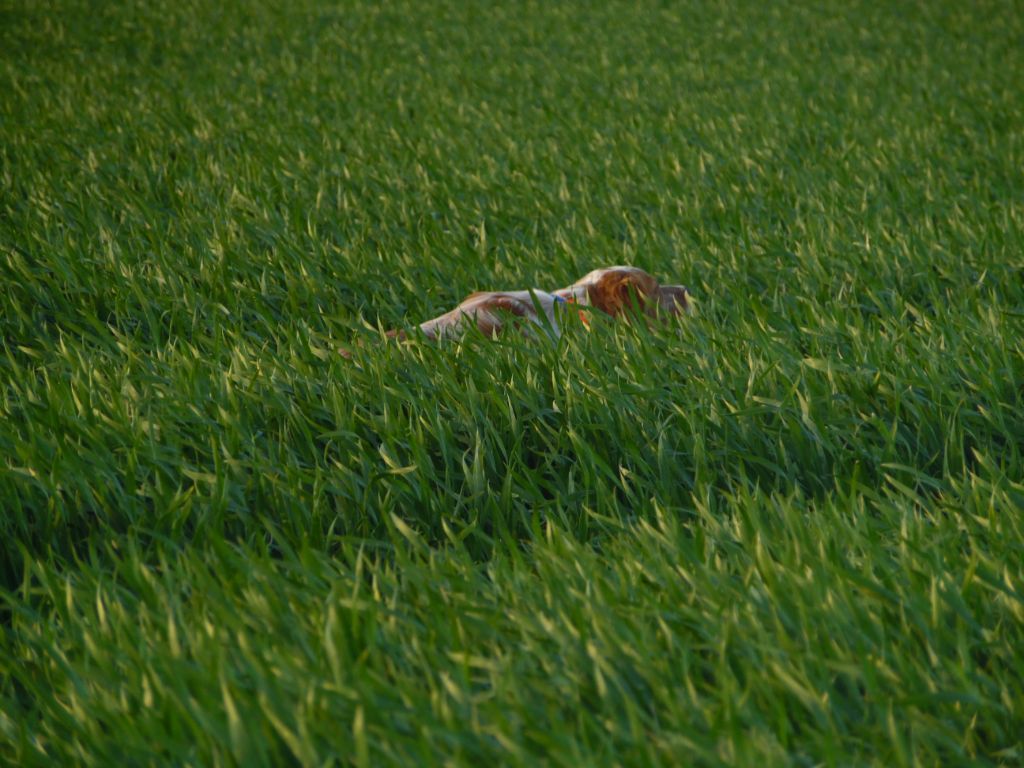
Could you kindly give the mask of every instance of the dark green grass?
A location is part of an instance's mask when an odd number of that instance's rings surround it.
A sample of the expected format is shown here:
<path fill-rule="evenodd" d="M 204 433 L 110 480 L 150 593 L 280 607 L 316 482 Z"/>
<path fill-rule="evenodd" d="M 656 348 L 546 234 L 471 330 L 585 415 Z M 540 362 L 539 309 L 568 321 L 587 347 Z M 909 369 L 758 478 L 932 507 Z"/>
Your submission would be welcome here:
<path fill-rule="evenodd" d="M 520 764 L 1015 765 L 1024 760 L 1024 52 L 1024 11 L 1018 3 L 475 4 L 53 3 L 0 3 L 0 761 L 21 764 Z M 374 346 L 377 330 L 433 316 L 477 288 L 559 287 L 596 266 L 628 262 L 693 288 L 699 314 L 657 331 L 596 321 L 558 341 L 471 338 L 461 345 Z M 335 350 L 358 336 L 372 342 L 347 362 Z"/>

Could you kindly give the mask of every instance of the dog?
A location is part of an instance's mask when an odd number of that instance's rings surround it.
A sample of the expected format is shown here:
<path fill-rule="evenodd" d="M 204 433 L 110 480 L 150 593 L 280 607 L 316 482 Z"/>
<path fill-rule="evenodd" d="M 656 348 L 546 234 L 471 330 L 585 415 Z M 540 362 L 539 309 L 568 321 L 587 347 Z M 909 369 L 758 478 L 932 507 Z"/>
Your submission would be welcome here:
<path fill-rule="evenodd" d="M 592 309 L 614 318 L 624 318 L 632 314 L 648 319 L 667 318 L 691 311 L 690 293 L 684 285 L 662 285 L 650 274 L 638 268 L 629 266 L 613 266 L 594 270 L 568 287 L 550 292 L 535 290 L 474 292 L 451 311 L 420 324 L 417 329 L 428 340 L 459 339 L 473 326 L 486 336 L 493 337 L 512 327 L 525 331 L 533 327 L 558 338 L 569 304 Z M 393 330 L 386 333 L 388 339 L 407 340 L 410 334 L 403 330 Z M 589 325 L 587 309 L 578 311 L 583 325 Z M 342 349 L 341 354 L 349 358 L 352 353 Z"/>

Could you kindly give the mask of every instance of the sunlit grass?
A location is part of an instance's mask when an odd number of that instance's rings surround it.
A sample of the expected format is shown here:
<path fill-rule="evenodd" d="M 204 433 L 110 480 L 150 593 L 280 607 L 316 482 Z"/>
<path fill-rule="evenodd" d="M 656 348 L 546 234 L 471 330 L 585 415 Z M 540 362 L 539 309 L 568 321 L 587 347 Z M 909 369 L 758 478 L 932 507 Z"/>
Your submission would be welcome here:
<path fill-rule="evenodd" d="M 660 4 L 291 3 L 166 4 L 18 3 L 0 11 L 0 762 L 20 764 L 523 764 L 1012 765 L 1024 760 L 1024 266 L 1024 16 L 1012 3 Z M 660 330 L 595 321 L 551 340 L 470 338 L 463 344 L 378 345 L 379 330 L 431 317 L 477 288 L 560 287 L 597 266 L 626 262 L 692 287 L 700 312 Z M 336 351 L 361 337 L 350 361 Z"/>

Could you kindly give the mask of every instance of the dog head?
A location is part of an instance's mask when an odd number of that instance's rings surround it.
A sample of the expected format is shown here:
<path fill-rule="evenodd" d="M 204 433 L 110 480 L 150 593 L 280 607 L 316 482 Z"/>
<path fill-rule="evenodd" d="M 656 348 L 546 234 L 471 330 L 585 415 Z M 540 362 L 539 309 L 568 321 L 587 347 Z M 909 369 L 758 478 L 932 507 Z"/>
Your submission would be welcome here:
<path fill-rule="evenodd" d="M 626 266 L 615 266 L 592 271 L 569 287 L 556 291 L 556 295 L 578 304 L 592 306 L 615 318 L 636 310 L 648 317 L 670 316 L 689 311 L 689 295 L 687 289 L 680 285 L 661 286 L 653 276 L 638 268 Z"/>

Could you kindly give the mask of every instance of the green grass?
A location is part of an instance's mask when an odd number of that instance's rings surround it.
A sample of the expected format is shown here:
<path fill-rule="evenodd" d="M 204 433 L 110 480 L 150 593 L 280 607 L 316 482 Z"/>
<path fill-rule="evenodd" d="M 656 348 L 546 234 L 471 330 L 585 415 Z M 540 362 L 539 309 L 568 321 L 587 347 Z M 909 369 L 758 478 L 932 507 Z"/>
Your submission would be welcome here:
<path fill-rule="evenodd" d="M 1024 759 L 1024 10 L 1018 2 L 473 3 L 459 1 L 150 3 L 0 0 L 0 763 L 25 765 L 123 764 L 1020 765 Z M 336 347 L 439 313 L 476 288 L 560 287 L 596 266 L 627 262 L 692 287 L 700 313 L 659 331 L 600 322 L 561 338 L 363 347 L 347 362 Z"/>

